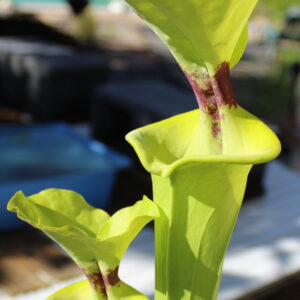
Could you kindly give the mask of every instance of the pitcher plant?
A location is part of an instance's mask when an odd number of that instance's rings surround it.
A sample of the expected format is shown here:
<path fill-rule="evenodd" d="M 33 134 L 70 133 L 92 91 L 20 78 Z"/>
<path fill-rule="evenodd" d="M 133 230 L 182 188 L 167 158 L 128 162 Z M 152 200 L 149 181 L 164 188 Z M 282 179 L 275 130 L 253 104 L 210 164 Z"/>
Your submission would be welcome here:
<path fill-rule="evenodd" d="M 135 130 L 127 135 L 126 139 L 132 145 L 145 169 L 151 173 L 153 185 L 153 199 L 160 209 L 160 218 L 155 220 L 155 253 L 156 279 L 155 300 L 199 299 L 206 300 L 216 299 L 220 281 L 223 260 L 243 198 L 248 174 L 253 164 L 263 163 L 276 157 L 280 151 L 280 144 L 276 136 L 266 125 L 239 106 L 235 100 L 230 78 L 230 70 L 241 58 L 247 42 L 247 21 L 257 1 L 253 0 L 213 0 L 209 1 L 199 0 L 126 0 L 168 46 L 190 83 L 199 105 L 199 109 Z"/>
<path fill-rule="evenodd" d="M 110 218 L 105 212 L 91 208 L 75 193 L 58 190 L 49 190 L 28 198 L 19 192 L 10 200 L 8 208 L 17 212 L 19 217 L 39 228 L 63 246 L 87 275 L 90 285 L 85 281 L 70 286 L 50 296 L 48 300 L 103 300 L 141 300 L 147 298 L 121 281 L 117 274 L 120 261 L 130 242 L 142 227 L 151 219 L 155 219 L 155 300 L 214 300 L 217 296 L 222 273 L 222 266 L 225 254 L 241 205 L 249 172 L 253 165 L 266 162 L 276 157 L 280 151 L 280 144 L 275 134 L 261 121 L 238 105 L 234 97 L 229 70 L 240 60 L 247 43 L 247 22 L 258 0 L 184 0 L 126 0 L 129 5 L 142 17 L 169 48 L 189 81 L 200 108 L 132 131 L 125 138 L 132 145 L 145 169 L 151 174 L 153 186 L 153 202 L 145 198 L 132 207 L 122 210 Z M 69 212 L 62 217 L 60 204 Z M 59 203 L 58 199 L 67 199 Z"/>

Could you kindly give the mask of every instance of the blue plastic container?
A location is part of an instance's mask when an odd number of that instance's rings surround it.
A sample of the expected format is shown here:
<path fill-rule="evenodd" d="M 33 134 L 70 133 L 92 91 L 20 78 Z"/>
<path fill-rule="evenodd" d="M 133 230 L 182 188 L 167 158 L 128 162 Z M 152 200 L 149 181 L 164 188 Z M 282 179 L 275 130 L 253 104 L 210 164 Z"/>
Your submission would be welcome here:
<path fill-rule="evenodd" d="M 60 188 L 73 190 L 81 194 L 91 205 L 101 208 L 106 208 L 116 173 L 119 169 L 130 166 L 130 159 L 111 150 L 101 143 L 80 137 L 69 126 L 62 124 L 56 124 L 52 125 L 30 126 L 18 126 L 0 127 L 0 230 L 16 228 L 25 223 L 16 218 L 15 214 L 7 211 L 6 206 L 8 201 L 17 190 L 22 190 L 25 195 L 30 195 L 48 188 Z"/>

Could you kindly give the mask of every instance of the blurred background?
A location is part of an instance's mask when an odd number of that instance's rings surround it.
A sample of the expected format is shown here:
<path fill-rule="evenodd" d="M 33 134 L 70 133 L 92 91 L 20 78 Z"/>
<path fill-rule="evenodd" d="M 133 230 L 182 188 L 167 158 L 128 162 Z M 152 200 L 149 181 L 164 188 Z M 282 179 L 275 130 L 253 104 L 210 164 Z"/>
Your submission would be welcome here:
<path fill-rule="evenodd" d="M 93 205 L 113 213 L 116 209 L 132 204 L 145 194 L 151 197 L 151 181 L 149 175 L 142 169 L 132 149 L 124 140 L 125 134 L 133 129 L 197 107 L 191 88 L 166 47 L 122 0 L 0 0 L 0 300 L 40 300 L 67 283 L 80 279 L 80 271 L 61 250 L 44 236 L 17 220 L 13 214 L 6 211 L 7 200 L 20 188 L 28 195 L 49 187 L 73 189 L 82 194 Z M 233 86 L 238 103 L 272 127 L 282 141 L 283 151 L 279 158 L 270 163 L 254 167 L 249 177 L 245 199 L 224 265 L 224 274 L 219 299 L 283 299 L 300 299 L 300 9 L 299 0 L 261 0 L 252 16 L 249 26 L 249 44 L 241 61 L 232 71 Z M 151 228 L 147 228 L 129 250 L 121 270 L 125 280 L 151 297 L 153 290 L 153 234 Z"/>

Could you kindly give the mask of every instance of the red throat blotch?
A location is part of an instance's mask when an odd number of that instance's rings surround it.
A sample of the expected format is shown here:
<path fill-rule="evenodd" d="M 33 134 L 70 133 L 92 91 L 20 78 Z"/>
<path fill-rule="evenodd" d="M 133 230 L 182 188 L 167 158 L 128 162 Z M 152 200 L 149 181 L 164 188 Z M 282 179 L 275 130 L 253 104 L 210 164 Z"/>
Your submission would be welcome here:
<path fill-rule="evenodd" d="M 218 67 L 215 75 L 211 77 L 207 73 L 201 72 L 188 74 L 186 71 L 185 74 L 189 81 L 192 87 L 198 103 L 200 109 L 205 113 L 210 116 L 212 128 L 212 134 L 214 138 L 218 138 L 221 131 L 221 126 L 220 121 L 225 117 L 219 113 L 219 108 L 225 105 L 229 105 L 229 108 L 236 108 L 237 106 L 236 102 L 233 95 L 233 90 L 230 78 L 230 70 L 228 62 L 222 62 Z"/>

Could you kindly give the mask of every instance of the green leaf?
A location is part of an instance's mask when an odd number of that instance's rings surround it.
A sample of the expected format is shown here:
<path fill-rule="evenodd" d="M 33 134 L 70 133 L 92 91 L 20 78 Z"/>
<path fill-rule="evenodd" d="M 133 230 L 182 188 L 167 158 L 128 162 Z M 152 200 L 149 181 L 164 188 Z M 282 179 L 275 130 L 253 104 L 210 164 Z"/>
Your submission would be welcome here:
<path fill-rule="evenodd" d="M 83 271 L 89 280 L 93 288 L 94 298 L 90 299 L 120 299 L 122 292 L 127 292 L 124 294 L 125 300 L 129 291 L 136 291 L 121 282 L 118 276 L 118 269 L 120 262 L 130 243 L 144 226 L 148 222 L 159 216 L 158 210 L 154 203 L 145 197 L 134 205 L 130 207 L 124 208 L 116 213 L 111 218 L 107 213 L 102 210 L 94 208 L 87 203 L 80 195 L 72 191 L 56 189 L 48 189 L 34 195 L 27 197 L 21 192 L 17 192 L 8 203 L 8 210 L 16 212 L 19 218 L 42 230 L 65 249 Z M 117 298 L 113 295 L 119 295 Z"/>
<path fill-rule="evenodd" d="M 155 222 L 156 300 L 171 300 L 175 299 L 188 300 L 212 300 L 216 299 L 221 277 L 222 265 L 226 249 L 242 202 L 248 174 L 253 164 L 262 163 L 274 158 L 280 153 L 280 144 L 275 134 L 262 122 L 239 106 L 231 114 L 231 118 L 224 119 L 224 141 L 222 154 L 216 154 L 210 151 L 205 134 L 199 129 L 201 117 L 198 110 L 191 111 L 132 131 L 126 137 L 127 141 L 132 145 L 145 169 L 152 174 L 153 188 L 153 199 L 160 209 L 161 215 Z M 231 128 L 238 128 L 234 133 Z"/>
<path fill-rule="evenodd" d="M 126 0 L 136 11 L 141 17 L 145 19 L 162 40 L 168 45 L 177 60 L 184 70 L 193 74 L 198 67 L 204 67 L 208 70 L 210 74 L 214 74 L 219 64 L 226 61 L 230 63 L 232 68 L 241 56 L 245 48 L 246 24 L 251 13 L 256 4 L 257 0 L 230 0 L 226 1 L 222 0 L 213 0 L 209 1 L 201 0 L 188 0 L 184 1 L 178 0 Z"/>
<path fill-rule="evenodd" d="M 53 294 L 46 299 L 48 300 L 86 300 L 93 299 L 93 293 L 87 280 L 77 282 L 66 287 Z M 103 297 L 101 298 L 98 299 L 104 300 L 107 298 Z"/>
<path fill-rule="evenodd" d="M 89 282 L 86 280 L 77 282 L 66 287 L 53 294 L 46 299 L 48 300 L 86 300 L 93 299 L 94 296 Z M 114 298 L 110 297 L 111 299 L 134 300 L 149 300 L 149 299 L 131 287 L 127 285 L 123 282 L 119 282 L 118 287 L 113 289 L 114 294 Z M 100 295 L 99 300 L 105 300 L 108 299 L 104 296 Z"/>
<path fill-rule="evenodd" d="M 145 169 L 152 174 L 158 175 L 164 177 L 168 177 L 173 173 L 175 169 L 187 164 L 193 163 L 210 162 L 224 162 L 248 164 L 259 164 L 274 159 L 280 152 L 281 146 L 275 134 L 260 120 L 239 106 L 233 111 L 230 119 L 224 119 L 224 139 L 223 152 L 221 155 L 212 153 L 207 145 L 206 137 L 200 129 L 199 131 L 201 114 L 197 110 L 177 115 L 173 117 L 132 131 L 126 135 L 126 140 L 132 145 Z M 238 131 L 233 131 L 236 127 Z"/>

